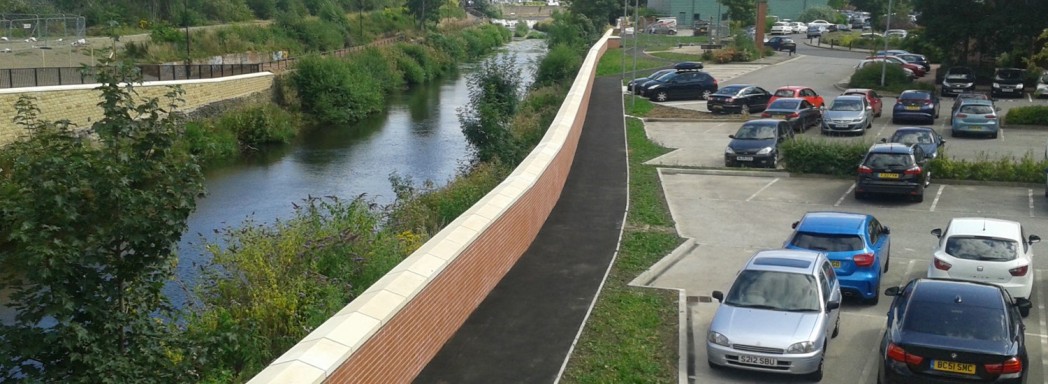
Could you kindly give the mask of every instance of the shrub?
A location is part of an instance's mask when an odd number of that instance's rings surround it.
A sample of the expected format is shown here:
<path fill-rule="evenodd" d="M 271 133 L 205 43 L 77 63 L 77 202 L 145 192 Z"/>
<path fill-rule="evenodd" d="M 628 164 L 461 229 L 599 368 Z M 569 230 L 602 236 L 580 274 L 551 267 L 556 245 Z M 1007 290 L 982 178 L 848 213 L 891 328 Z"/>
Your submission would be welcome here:
<path fill-rule="evenodd" d="M 530 30 L 526 22 L 522 21 L 518 21 L 514 27 L 514 37 L 525 37 L 529 34 Z"/>
<path fill-rule="evenodd" d="M 1048 126 L 1048 106 L 1026 106 L 1022 107 L 1016 107 L 1009 110 L 1005 118 L 1005 124 L 1030 125 L 1041 125 Z"/>
<path fill-rule="evenodd" d="M 215 164 L 219 162 L 236 158 L 239 154 L 239 144 L 235 133 L 231 131 L 218 129 L 215 125 L 205 121 L 192 121 L 186 123 L 183 138 L 183 145 L 204 164 Z"/>
<path fill-rule="evenodd" d="M 983 153 L 976 160 L 954 159 L 950 158 L 947 153 L 943 153 L 930 163 L 932 174 L 941 179 L 1010 182 L 1036 183 L 1041 184 L 1045 183 L 1045 169 L 1048 169 L 1048 160 L 1035 161 L 1033 155 L 1029 153 L 1018 159 L 1011 157 L 1003 157 L 996 159 L 991 159 Z"/>
<path fill-rule="evenodd" d="M 550 50 L 538 65 L 533 86 L 538 87 L 557 83 L 572 80 L 577 73 L 582 63 L 582 57 L 577 50 L 573 47 L 565 45 L 557 45 Z"/>
<path fill-rule="evenodd" d="M 790 172 L 817 174 L 825 174 L 837 176 L 850 176 L 855 174 L 856 167 L 862 160 L 872 143 L 855 141 L 845 142 L 835 142 L 802 138 L 785 142 L 782 147 L 783 159 L 786 169 Z"/>
<path fill-rule="evenodd" d="M 885 87 L 881 86 L 882 65 L 878 63 L 876 64 L 871 64 L 857 70 L 851 77 L 848 85 L 852 88 L 870 88 L 881 89 L 895 85 L 911 86 L 913 84 L 903 70 L 901 66 L 892 64 L 884 65 Z"/>
<path fill-rule="evenodd" d="M 300 60 L 292 78 L 304 112 L 308 113 L 319 122 L 330 124 L 344 124 L 359 120 L 384 107 L 384 95 L 380 92 L 383 87 L 378 84 L 372 74 L 365 71 L 360 67 L 338 59 L 329 57 L 307 56 Z"/>
<path fill-rule="evenodd" d="M 261 146 L 271 144 L 287 144 L 296 136 L 299 127 L 297 123 L 298 119 L 291 113 L 271 104 L 264 104 L 245 108 L 223 115 L 216 123 L 218 129 L 233 132 L 242 149 L 256 149 Z"/>

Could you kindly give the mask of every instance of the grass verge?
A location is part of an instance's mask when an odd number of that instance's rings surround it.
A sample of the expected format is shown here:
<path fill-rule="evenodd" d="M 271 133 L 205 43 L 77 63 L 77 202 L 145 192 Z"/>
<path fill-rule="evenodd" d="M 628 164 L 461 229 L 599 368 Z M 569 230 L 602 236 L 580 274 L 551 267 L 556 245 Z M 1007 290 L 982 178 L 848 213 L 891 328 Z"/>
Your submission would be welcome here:
<path fill-rule="evenodd" d="M 659 290 L 629 286 L 629 282 L 679 245 L 682 241 L 669 226 L 672 222 L 655 166 L 645 165 L 644 162 L 670 151 L 647 140 L 642 121 L 631 117 L 626 121 L 630 174 L 630 197 L 627 223 L 619 253 L 562 379 L 563 383 L 677 383 L 678 340 L 677 293 L 673 291 Z"/>

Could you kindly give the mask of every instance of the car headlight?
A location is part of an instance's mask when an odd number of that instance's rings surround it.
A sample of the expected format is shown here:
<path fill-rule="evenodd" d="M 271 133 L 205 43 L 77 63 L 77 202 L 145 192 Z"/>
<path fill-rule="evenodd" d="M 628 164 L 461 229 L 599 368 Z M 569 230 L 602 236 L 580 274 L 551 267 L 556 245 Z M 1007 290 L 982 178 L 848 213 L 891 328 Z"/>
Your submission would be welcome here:
<path fill-rule="evenodd" d="M 725 154 L 734 154 L 735 152 L 730 146 L 725 148 Z"/>
<path fill-rule="evenodd" d="M 1000 88 L 1000 84 L 996 82 L 994 82 L 993 84 L 992 82 L 992 87 L 995 88 Z"/>
<path fill-rule="evenodd" d="M 759 155 L 763 155 L 770 154 L 773 148 L 771 147 L 767 147 L 763 148 L 756 153 Z"/>
<path fill-rule="evenodd" d="M 727 337 L 717 332 L 709 331 L 708 334 L 707 340 L 712 343 L 726 347 L 730 347 L 730 343 Z"/>
<path fill-rule="evenodd" d="M 861 116 L 860 118 L 856 118 L 851 121 L 851 123 L 860 123 L 865 120 Z"/>
<path fill-rule="evenodd" d="M 815 346 L 813 342 L 809 341 L 804 341 L 802 342 L 794 343 L 787 348 L 786 353 L 794 354 L 809 353 L 815 351 Z"/>
<path fill-rule="evenodd" d="M 1024 84 L 1021 83 L 1016 85 L 1016 89 L 1023 89 Z"/>

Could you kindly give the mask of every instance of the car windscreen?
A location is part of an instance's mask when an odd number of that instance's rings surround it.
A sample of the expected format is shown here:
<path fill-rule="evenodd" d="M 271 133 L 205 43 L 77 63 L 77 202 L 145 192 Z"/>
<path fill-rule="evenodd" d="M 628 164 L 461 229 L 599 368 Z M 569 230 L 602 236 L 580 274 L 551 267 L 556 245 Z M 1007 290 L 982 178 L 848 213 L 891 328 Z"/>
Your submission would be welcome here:
<path fill-rule="evenodd" d="M 1010 80 L 1020 79 L 1022 76 L 1022 71 L 1018 70 L 1001 70 L 997 72 L 997 78 L 1001 79 Z"/>
<path fill-rule="evenodd" d="M 932 143 L 932 138 L 929 132 L 909 131 L 904 132 L 897 132 L 892 136 L 891 142 L 901 143 L 909 145 L 921 143 Z"/>
<path fill-rule="evenodd" d="M 666 81 L 673 78 L 676 74 L 676 72 L 674 71 L 671 71 L 664 73 L 654 78 L 654 79 L 662 81 Z"/>
<path fill-rule="evenodd" d="M 865 245 L 863 241 L 858 235 L 850 234 L 835 234 L 804 232 L 798 232 L 791 241 L 791 245 L 800 248 L 819 251 L 832 252 L 855 251 L 864 249 Z"/>
<path fill-rule="evenodd" d="M 819 293 L 817 283 L 813 276 L 805 274 L 776 271 L 754 270 L 748 269 L 740 272 L 723 303 L 737 307 L 745 307 L 787 311 L 807 312 L 821 310 L 820 301 L 821 297 Z"/>
<path fill-rule="evenodd" d="M 907 308 L 905 318 L 902 324 L 902 330 L 961 339 L 969 339 L 993 341 L 1005 341 L 1010 339 L 1006 319 L 1003 308 L 996 308 L 979 306 L 959 305 L 953 302 L 947 303 L 924 301 L 917 300 L 910 303 Z"/>
<path fill-rule="evenodd" d="M 974 77 L 974 73 L 969 70 L 950 70 L 945 77 L 946 79 L 957 80 L 966 80 L 970 79 Z"/>
<path fill-rule="evenodd" d="M 946 253 L 954 257 L 971 260 L 990 261 L 1008 261 L 1013 260 L 1017 257 L 1018 245 L 1016 241 L 1006 239 L 983 236 L 952 236 L 947 239 L 945 249 Z"/>
<path fill-rule="evenodd" d="M 721 95 L 735 95 L 747 87 L 744 86 L 727 86 L 720 89 L 715 93 Z"/>
<path fill-rule="evenodd" d="M 767 108 L 769 110 L 797 110 L 800 104 L 800 100 L 788 100 L 780 99 L 771 103 Z"/>
<path fill-rule="evenodd" d="M 774 96 L 779 97 L 793 97 L 795 93 L 795 91 L 790 89 L 780 89 L 775 92 Z"/>
<path fill-rule="evenodd" d="M 829 110 L 834 111 L 863 111 L 863 104 L 860 100 L 848 99 L 836 99 L 832 104 Z"/>
<path fill-rule="evenodd" d="M 776 131 L 777 125 L 773 124 L 744 124 L 737 132 L 734 136 L 738 139 L 767 140 L 776 138 Z"/>
<path fill-rule="evenodd" d="M 993 114 L 994 112 L 993 108 L 987 105 L 964 105 L 958 109 L 960 113 L 973 114 Z"/>
<path fill-rule="evenodd" d="M 911 158 L 909 154 L 895 153 L 871 153 L 866 158 L 863 164 L 872 169 L 880 169 L 903 168 L 907 167 L 911 165 Z"/>

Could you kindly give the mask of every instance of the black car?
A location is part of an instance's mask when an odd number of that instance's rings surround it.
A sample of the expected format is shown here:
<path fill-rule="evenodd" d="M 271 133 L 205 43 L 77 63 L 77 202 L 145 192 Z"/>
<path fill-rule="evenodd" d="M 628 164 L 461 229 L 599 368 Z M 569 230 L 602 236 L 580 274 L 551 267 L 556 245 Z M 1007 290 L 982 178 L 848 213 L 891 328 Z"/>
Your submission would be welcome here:
<path fill-rule="evenodd" d="M 769 47 L 777 51 L 796 51 L 796 42 L 791 38 L 779 36 L 774 36 L 764 43 L 764 47 Z"/>
<path fill-rule="evenodd" d="M 911 145 L 896 143 L 879 143 L 871 146 L 858 168 L 854 195 L 855 199 L 863 199 L 872 194 L 898 194 L 909 196 L 915 201 L 919 202 L 923 201 L 925 188 L 931 182 L 931 173 L 927 166 L 928 159 L 921 147 L 915 144 Z"/>
<path fill-rule="evenodd" d="M 650 86 L 656 84 L 661 77 L 669 75 L 676 72 L 701 71 L 704 67 L 703 62 L 686 61 L 675 64 L 673 68 L 663 69 L 657 71 L 648 76 L 632 80 L 627 85 L 628 91 L 640 96 L 645 96 L 644 91 Z"/>
<path fill-rule="evenodd" d="M 946 72 L 942 81 L 940 94 L 943 96 L 954 95 L 966 92 L 974 92 L 975 88 L 976 76 L 974 70 L 968 67 L 959 66 L 949 68 Z"/>
<path fill-rule="evenodd" d="M 909 63 L 921 66 L 924 70 L 927 73 L 931 71 L 931 67 L 930 63 L 924 55 L 916 54 L 912 53 L 896 54 L 895 56 Z"/>
<path fill-rule="evenodd" d="M 880 343 L 879 353 L 881 362 L 878 372 L 878 384 L 937 383 L 1002 383 L 1017 384 L 1026 383 L 1029 364 L 1024 332 L 1025 328 L 1020 315 L 1020 308 L 1030 309 L 1031 303 L 1024 299 L 1013 299 L 1006 290 L 991 284 L 957 280 L 920 278 L 910 281 L 905 287 L 890 287 L 883 293 L 894 298 L 887 315 L 887 327 Z"/>
<path fill-rule="evenodd" d="M 627 90 L 632 93 L 637 94 L 640 87 L 645 84 L 649 81 L 653 80 L 670 73 L 676 72 L 676 69 L 660 69 L 647 76 L 638 78 L 632 80 L 627 83 Z"/>
<path fill-rule="evenodd" d="M 751 113 L 760 112 L 765 110 L 772 95 L 769 91 L 757 86 L 747 84 L 727 85 L 709 96 L 707 103 L 707 109 L 712 112 L 717 113 L 740 113 L 744 111 Z"/>
<path fill-rule="evenodd" d="M 779 146 L 783 141 L 794 138 L 793 130 L 786 121 L 775 119 L 758 119 L 745 122 L 734 135 L 729 135 L 731 140 L 725 150 L 725 166 L 729 167 L 738 166 L 763 166 L 776 169 L 780 155 Z"/>
<path fill-rule="evenodd" d="M 906 145 L 919 145 L 923 151 L 926 158 L 933 159 L 937 157 L 939 148 L 945 145 L 945 139 L 936 131 L 932 128 L 926 127 L 901 127 L 896 130 L 890 138 L 882 139 L 882 142 L 900 143 Z"/>
<path fill-rule="evenodd" d="M 761 116 L 763 118 L 782 119 L 789 123 L 792 129 L 796 132 L 802 132 L 813 126 L 821 126 L 822 122 L 822 111 L 803 98 L 779 98 L 770 103 Z"/>
<path fill-rule="evenodd" d="M 1023 93 L 1023 84 L 1025 72 L 1023 69 L 1013 68 L 996 68 L 991 91 L 991 96 L 995 97 L 1000 96 L 1007 96 L 1020 97 Z"/>
<path fill-rule="evenodd" d="M 701 71 L 678 71 L 663 76 L 643 86 L 641 95 L 647 97 L 651 100 L 660 102 L 675 99 L 705 99 L 718 90 L 718 82 L 708 73 Z"/>

